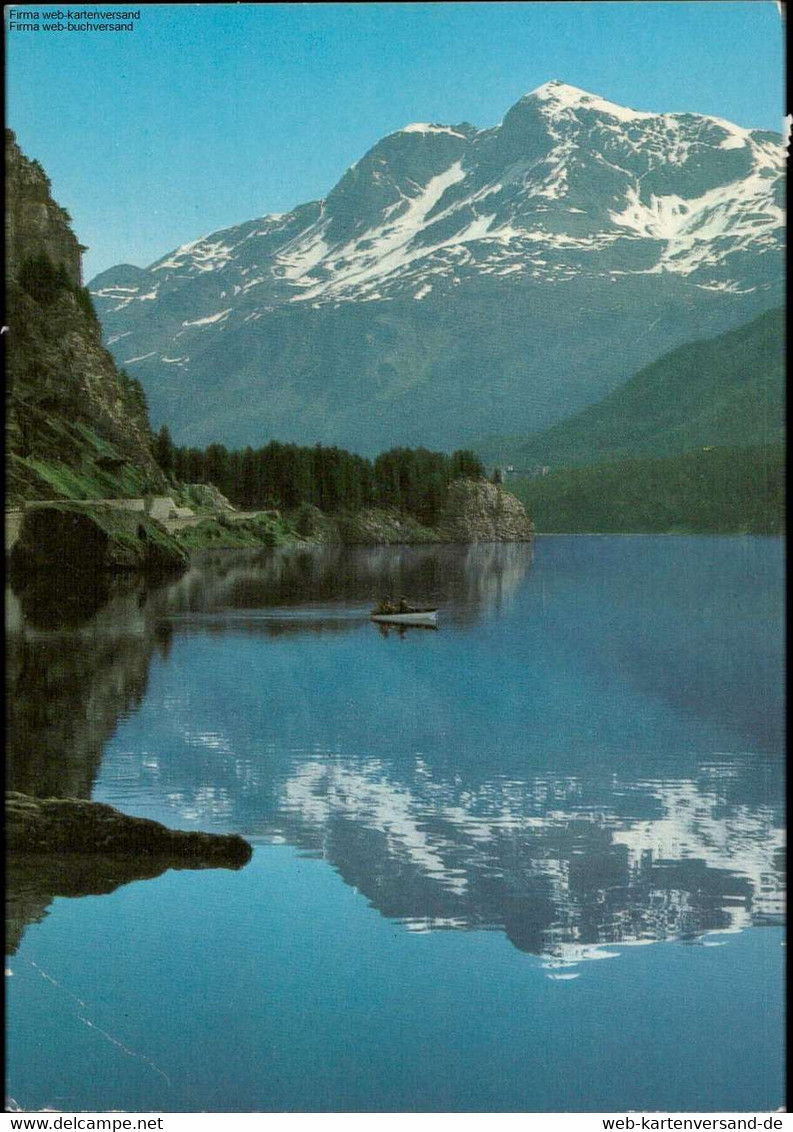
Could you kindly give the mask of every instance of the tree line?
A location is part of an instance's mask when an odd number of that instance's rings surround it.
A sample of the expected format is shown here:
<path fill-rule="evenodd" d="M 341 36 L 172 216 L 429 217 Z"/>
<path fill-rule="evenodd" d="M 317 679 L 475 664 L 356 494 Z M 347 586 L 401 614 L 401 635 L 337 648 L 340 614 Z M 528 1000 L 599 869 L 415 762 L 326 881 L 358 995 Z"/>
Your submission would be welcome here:
<path fill-rule="evenodd" d="M 370 460 L 337 447 L 307 446 L 272 441 L 263 447 L 231 450 L 220 444 L 211 444 L 205 449 L 175 446 L 166 425 L 161 428 L 155 439 L 154 456 L 165 474 L 182 483 L 212 483 L 237 507 L 244 510 L 279 508 L 289 510 L 307 502 L 326 513 L 352 512 L 369 507 L 389 508 L 410 514 L 429 526 L 438 520 L 445 503 L 449 485 L 454 479 L 483 477 L 485 468 L 473 452 L 461 449 L 450 455 L 425 449 L 393 448 Z"/>

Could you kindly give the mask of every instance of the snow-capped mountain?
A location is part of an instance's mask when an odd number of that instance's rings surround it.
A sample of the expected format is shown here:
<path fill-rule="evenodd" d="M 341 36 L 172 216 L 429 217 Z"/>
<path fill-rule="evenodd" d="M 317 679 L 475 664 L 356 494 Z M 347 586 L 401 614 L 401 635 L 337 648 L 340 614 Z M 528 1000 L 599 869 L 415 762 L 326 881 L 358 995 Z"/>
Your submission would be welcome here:
<path fill-rule="evenodd" d="M 653 114 L 632 110 L 559 82 L 549 82 L 518 101 L 496 128 L 415 123 L 385 137 L 348 170 L 326 199 L 226 229 L 178 248 L 144 270 L 124 265 L 97 276 L 90 286 L 114 356 L 146 384 L 155 421 L 168 420 L 178 438 L 190 442 L 263 443 L 270 437 L 341 443 L 360 450 L 392 443 L 455 444 L 484 431 L 531 431 L 596 400 L 646 362 L 680 342 L 733 327 L 781 300 L 784 149 L 779 135 L 696 114 Z"/>

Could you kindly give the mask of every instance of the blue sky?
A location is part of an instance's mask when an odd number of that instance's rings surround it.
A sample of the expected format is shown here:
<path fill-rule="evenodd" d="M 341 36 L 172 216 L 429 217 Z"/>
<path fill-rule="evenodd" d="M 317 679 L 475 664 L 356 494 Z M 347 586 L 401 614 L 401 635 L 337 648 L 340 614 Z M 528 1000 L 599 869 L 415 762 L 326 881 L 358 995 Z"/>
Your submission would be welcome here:
<path fill-rule="evenodd" d="M 749 127 L 780 129 L 783 112 L 783 38 L 778 6 L 770 0 L 650 0 L 646 2 L 553 2 L 508 3 L 143 5 L 132 32 L 7 32 L 7 119 L 25 153 L 40 160 L 51 177 L 55 198 L 70 210 L 78 237 L 91 248 L 85 259 L 86 278 L 121 261 L 145 265 L 180 244 L 217 229 L 326 195 L 348 166 L 381 137 L 411 121 L 470 122 L 483 128 L 497 123 L 520 96 L 554 77 L 641 110 L 707 112 Z"/>

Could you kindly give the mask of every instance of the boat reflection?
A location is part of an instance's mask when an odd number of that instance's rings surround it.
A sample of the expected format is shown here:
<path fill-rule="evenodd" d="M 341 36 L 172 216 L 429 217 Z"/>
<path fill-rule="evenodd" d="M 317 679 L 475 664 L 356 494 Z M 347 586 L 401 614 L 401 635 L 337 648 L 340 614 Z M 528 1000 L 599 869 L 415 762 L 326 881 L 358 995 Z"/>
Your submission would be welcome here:
<path fill-rule="evenodd" d="M 437 623 L 425 624 L 398 624 L 380 621 L 382 622 L 373 622 L 380 636 L 387 638 L 391 635 L 395 635 L 400 638 L 404 638 L 406 634 L 410 634 L 423 631 L 436 632 L 439 627 Z"/>

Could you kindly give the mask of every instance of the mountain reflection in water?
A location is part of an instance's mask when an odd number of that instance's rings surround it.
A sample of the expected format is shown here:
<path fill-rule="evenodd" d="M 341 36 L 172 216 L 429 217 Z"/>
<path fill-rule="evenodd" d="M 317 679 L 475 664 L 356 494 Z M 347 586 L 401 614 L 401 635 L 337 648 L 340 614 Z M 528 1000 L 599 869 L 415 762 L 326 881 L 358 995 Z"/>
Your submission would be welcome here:
<path fill-rule="evenodd" d="M 774 619 L 780 564 L 770 540 L 541 540 L 536 564 L 525 546 L 292 550 L 201 555 L 181 579 L 159 588 L 117 593 L 79 625 L 37 627 L 12 598 L 9 608 L 10 786 L 31 793 L 89 795 L 173 825 L 231 830 L 266 841 L 287 842 L 326 860 L 383 915 L 399 920 L 409 931 L 484 929 L 503 931 L 517 948 L 544 957 L 550 977 L 572 977 L 580 960 L 609 957 L 608 944 L 639 944 L 672 938 L 709 943 L 708 934 L 781 921 L 783 883 L 780 642 Z M 380 637 L 367 612 L 386 593 L 441 606 L 440 631 Z"/>
<path fill-rule="evenodd" d="M 305 763 L 283 784 L 277 834 L 326 858 L 385 915 L 399 918 L 414 932 L 442 928 L 498 928 L 520 949 L 546 956 L 553 967 L 605 956 L 599 945 L 641 943 L 671 938 L 694 938 L 705 932 L 735 931 L 754 923 L 778 922 L 782 912 L 783 846 L 780 810 L 772 806 L 729 806 L 727 785 L 740 794 L 741 782 L 764 772 L 756 763 L 701 766 L 698 780 L 645 781 L 614 776 L 607 781 L 581 777 L 540 776 L 526 781 L 493 780 L 470 788 L 463 782 L 440 780 L 422 760 L 416 760 L 412 775 L 396 781 L 380 763 L 353 765 L 337 761 Z"/>

